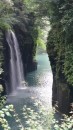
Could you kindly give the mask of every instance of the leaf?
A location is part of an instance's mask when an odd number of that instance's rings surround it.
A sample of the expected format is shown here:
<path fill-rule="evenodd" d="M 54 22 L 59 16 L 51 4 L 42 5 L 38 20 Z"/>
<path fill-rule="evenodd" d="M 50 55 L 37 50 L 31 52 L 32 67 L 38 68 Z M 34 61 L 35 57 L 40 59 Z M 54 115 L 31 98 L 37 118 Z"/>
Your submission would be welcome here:
<path fill-rule="evenodd" d="M 0 114 L 0 117 L 4 118 L 5 116 L 5 114 Z"/>
<path fill-rule="evenodd" d="M 9 112 L 5 112 L 6 115 L 11 117 L 11 114 Z"/>

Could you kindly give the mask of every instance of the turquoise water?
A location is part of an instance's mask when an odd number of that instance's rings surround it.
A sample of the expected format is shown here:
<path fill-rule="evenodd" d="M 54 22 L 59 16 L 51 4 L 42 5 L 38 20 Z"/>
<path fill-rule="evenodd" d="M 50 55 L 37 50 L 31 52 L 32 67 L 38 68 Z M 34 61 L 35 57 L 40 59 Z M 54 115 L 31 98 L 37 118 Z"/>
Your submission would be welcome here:
<path fill-rule="evenodd" d="M 52 78 L 50 77 L 49 77 L 51 73 L 51 68 L 50 63 L 48 59 L 48 55 L 45 53 L 43 53 L 38 55 L 37 54 L 36 59 L 38 64 L 37 65 L 37 70 L 28 74 L 26 78 L 26 80 L 28 84 L 29 87 L 37 87 L 37 86 L 42 87 L 45 86 L 43 87 L 47 86 L 48 81 L 49 83 L 49 78 Z"/>
<path fill-rule="evenodd" d="M 18 89 L 16 93 L 14 94 L 16 95 L 10 95 L 7 100 L 8 104 L 12 104 L 10 103 L 14 104 L 15 109 L 16 113 L 18 113 L 19 118 L 21 119 L 21 124 L 22 122 L 23 126 L 25 126 L 25 122 L 24 124 L 25 120 L 22 117 L 22 109 L 24 105 L 26 105 L 30 108 L 32 108 L 33 104 L 36 100 L 41 101 L 43 105 L 47 108 L 51 109 L 52 105 L 52 81 L 53 83 L 52 78 L 53 80 L 52 76 L 52 73 L 50 63 L 48 57 L 49 56 L 45 53 L 41 53 L 43 54 L 38 54 L 36 58 L 38 63 L 37 70 L 28 74 L 25 79 L 26 80 L 26 84 L 28 85 L 24 86 L 24 88 Z M 16 124 L 14 119 L 9 119 L 9 123 L 12 129 L 13 130 L 18 130 L 17 125 L 18 124 Z"/>

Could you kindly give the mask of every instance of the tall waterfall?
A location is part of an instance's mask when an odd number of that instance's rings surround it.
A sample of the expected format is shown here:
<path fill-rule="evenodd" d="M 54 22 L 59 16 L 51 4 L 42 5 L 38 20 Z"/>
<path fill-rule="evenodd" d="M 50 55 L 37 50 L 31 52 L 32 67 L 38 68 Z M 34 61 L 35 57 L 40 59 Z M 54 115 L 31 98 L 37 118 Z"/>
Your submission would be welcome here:
<path fill-rule="evenodd" d="M 11 94 L 13 91 L 14 93 L 16 89 L 22 87 L 23 86 L 24 76 L 23 66 L 22 62 L 21 55 L 18 42 L 16 37 L 13 31 L 12 30 L 8 30 L 6 34 L 6 39 L 10 49 L 10 84 Z"/>

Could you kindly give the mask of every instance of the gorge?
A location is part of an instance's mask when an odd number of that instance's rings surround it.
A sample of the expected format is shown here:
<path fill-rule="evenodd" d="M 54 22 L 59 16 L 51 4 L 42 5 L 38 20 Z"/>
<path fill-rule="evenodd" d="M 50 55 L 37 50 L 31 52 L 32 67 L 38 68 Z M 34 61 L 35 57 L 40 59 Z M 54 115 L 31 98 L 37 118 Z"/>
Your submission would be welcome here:
<path fill-rule="evenodd" d="M 2 100 L 2 96 L 7 95 L 7 100 L 9 104 L 12 103 L 20 107 L 21 105 L 26 103 L 28 106 L 34 102 L 34 96 L 39 98 L 39 96 L 42 101 L 42 102 L 46 102 L 46 97 L 51 96 L 48 98 L 48 103 L 50 99 L 50 106 L 57 104 L 59 112 L 66 114 L 68 114 L 72 108 L 73 96 L 73 37 L 73 20 L 72 16 L 73 12 L 72 7 L 73 9 L 73 2 L 72 0 L 68 1 L 64 0 L 51 0 L 53 1 L 44 0 L 38 1 L 40 0 L 29 0 L 6 0 L 0 1 L 0 54 L 0 85 L 4 90 L 1 94 L 1 98 Z M 12 97 L 13 93 L 17 93 L 17 97 Z M 37 48 L 39 48 L 39 54 L 37 54 Z M 29 97 L 33 98 L 33 102 Z M 24 102 L 24 98 L 25 96 L 26 100 Z M 47 59 L 48 62 L 46 62 L 46 57 Z M 36 61 L 36 57 L 38 57 L 37 59 Z M 50 82 L 51 80 L 51 84 L 50 86 Z M 44 64 L 45 68 L 43 66 Z M 50 72 L 49 70 L 50 67 Z M 21 88 L 23 89 L 18 89 Z M 43 92 L 44 94 L 41 93 Z M 42 94 L 42 99 L 41 97 Z M 48 53 L 48 57 L 47 56 Z"/>

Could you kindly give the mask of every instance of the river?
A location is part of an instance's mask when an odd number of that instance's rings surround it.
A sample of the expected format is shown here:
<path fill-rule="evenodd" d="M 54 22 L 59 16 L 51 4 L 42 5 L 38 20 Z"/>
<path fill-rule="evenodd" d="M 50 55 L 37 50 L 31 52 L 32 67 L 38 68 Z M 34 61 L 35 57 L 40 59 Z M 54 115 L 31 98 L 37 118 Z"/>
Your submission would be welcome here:
<path fill-rule="evenodd" d="M 52 107 L 52 84 L 53 80 L 51 68 L 50 63 L 48 57 L 49 56 L 45 53 L 41 53 L 43 54 L 37 54 L 36 58 L 37 60 L 38 65 L 37 66 L 37 70 L 32 72 L 28 74 L 27 75 L 25 79 L 27 85 L 22 89 L 18 89 L 18 90 L 15 95 L 13 95 L 9 96 L 7 100 L 8 104 L 13 104 L 17 113 L 18 113 L 19 117 L 22 118 L 21 114 L 21 110 L 25 104 L 26 105 L 29 107 L 31 107 L 33 103 L 34 101 L 35 103 L 36 98 L 39 102 L 40 100 L 44 106 L 49 108 L 50 110 Z M 16 126 L 16 124 L 14 120 L 12 119 L 10 119 L 10 123 L 12 130 L 18 130 Z M 22 124 L 24 124 L 24 122 L 21 118 Z"/>

